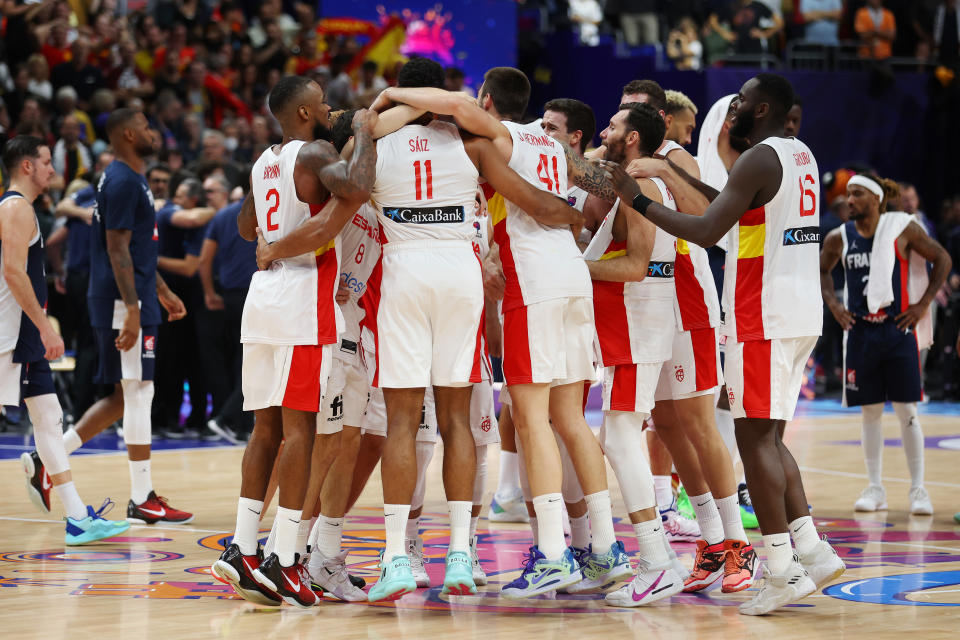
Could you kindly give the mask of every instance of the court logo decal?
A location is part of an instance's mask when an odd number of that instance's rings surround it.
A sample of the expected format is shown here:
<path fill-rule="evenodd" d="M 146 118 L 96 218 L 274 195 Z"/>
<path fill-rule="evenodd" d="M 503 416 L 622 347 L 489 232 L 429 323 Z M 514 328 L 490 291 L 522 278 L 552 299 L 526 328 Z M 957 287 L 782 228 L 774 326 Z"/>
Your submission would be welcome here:
<path fill-rule="evenodd" d="M 37 562 L 92 563 L 96 564 L 109 563 L 121 563 L 160 562 L 183 559 L 184 555 L 172 552 L 149 550 L 121 549 L 101 550 L 73 549 L 62 551 L 14 552 L 0 554 L 0 560 L 11 562 Z"/>
<path fill-rule="evenodd" d="M 847 582 L 830 586 L 824 590 L 825 594 L 838 599 L 872 604 L 922 606 L 960 606 L 960 600 L 956 596 L 957 589 L 949 589 L 942 593 L 933 590 L 960 585 L 960 571 L 942 571 L 938 572 L 918 573 L 872 578 Z"/>

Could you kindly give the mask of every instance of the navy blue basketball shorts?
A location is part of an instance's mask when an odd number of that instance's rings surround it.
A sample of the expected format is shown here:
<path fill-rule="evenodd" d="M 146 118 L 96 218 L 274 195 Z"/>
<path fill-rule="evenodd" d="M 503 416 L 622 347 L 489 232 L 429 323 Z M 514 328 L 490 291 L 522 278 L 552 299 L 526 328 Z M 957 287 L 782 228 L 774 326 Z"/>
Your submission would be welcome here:
<path fill-rule="evenodd" d="M 897 328 L 892 319 L 875 325 L 860 318 L 852 329 L 846 332 L 844 343 L 844 404 L 851 407 L 888 402 L 914 403 L 922 401 L 922 388 L 918 346 L 915 331 L 905 332 Z"/>
<path fill-rule="evenodd" d="M 115 384 L 123 380 L 153 381 L 154 377 L 157 334 L 157 326 L 143 326 L 141 330 L 138 342 L 130 349 L 124 352 L 118 350 L 114 342 L 121 332 L 116 329 L 98 327 L 94 328 L 98 349 L 99 363 L 93 382 L 100 384 Z"/>

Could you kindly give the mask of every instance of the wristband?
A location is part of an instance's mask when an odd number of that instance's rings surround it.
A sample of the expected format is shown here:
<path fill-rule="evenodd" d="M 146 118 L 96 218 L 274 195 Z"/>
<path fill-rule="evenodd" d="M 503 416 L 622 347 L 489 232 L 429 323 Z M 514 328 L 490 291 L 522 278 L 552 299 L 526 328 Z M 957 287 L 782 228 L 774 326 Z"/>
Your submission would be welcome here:
<path fill-rule="evenodd" d="M 632 208 L 645 216 L 648 208 L 654 201 L 650 198 L 646 196 L 641 192 L 634 197 L 632 201 Z"/>

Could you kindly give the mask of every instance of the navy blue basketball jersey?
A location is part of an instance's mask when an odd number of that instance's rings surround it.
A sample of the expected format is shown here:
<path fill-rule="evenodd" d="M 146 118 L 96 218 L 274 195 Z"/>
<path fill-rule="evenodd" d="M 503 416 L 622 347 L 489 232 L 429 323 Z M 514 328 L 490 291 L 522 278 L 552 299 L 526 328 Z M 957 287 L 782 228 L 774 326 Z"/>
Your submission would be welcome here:
<path fill-rule="evenodd" d="M 161 321 L 160 308 L 156 292 L 156 274 L 158 255 L 158 239 L 154 201 L 145 178 L 120 160 L 115 160 L 104 170 L 97 187 L 96 208 L 91 229 L 90 260 L 90 282 L 88 297 L 91 323 L 93 327 L 110 328 L 113 323 L 115 301 L 121 300 L 107 250 L 106 230 L 131 230 L 129 250 L 133 264 L 137 296 L 140 303 L 141 326 L 159 325 Z"/>
<path fill-rule="evenodd" d="M 889 306 L 871 315 L 867 303 L 866 288 L 869 277 L 871 254 L 873 247 L 874 237 L 866 238 L 857 233 L 854 221 L 850 221 L 844 224 L 846 239 L 842 260 L 845 276 L 846 307 L 854 316 L 874 321 L 880 321 L 898 316 L 908 305 L 907 279 L 909 272 L 908 262 L 894 246 L 896 258 L 892 275 L 894 299 Z"/>

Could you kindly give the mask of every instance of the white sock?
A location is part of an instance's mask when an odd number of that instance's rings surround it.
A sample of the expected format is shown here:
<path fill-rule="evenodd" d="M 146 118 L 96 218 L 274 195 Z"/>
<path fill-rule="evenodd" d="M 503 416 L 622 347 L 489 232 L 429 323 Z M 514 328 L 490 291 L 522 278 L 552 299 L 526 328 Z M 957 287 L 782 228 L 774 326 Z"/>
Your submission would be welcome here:
<path fill-rule="evenodd" d="M 725 539 L 734 540 L 748 541 L 742 522 L 738 497 L 735 493 L 725 498 L 715 499 L 716 504 L 722 524 L 723 533 Z"/>
<path fill-rule="evenodd" d="M 661 518 L 659 516 L 651 520 L 633 524 L 634 531 L 638 541 L 638 549 L 640 558 L 646 562 L 652 567 L 660 567 L 670 562 L 665 545 L 665 533 L 662 526 Z"/>
<path fill-rule="evenodd" d="M 529 525 L 531 529 L 532 535 L 533 545 L 538 547 L 539 543 L 539 532 L 538 521 L 536 516 L 529 516 Z"/>
<path fill-rule="evenodd" d="M 305 555 L 307 550 L 307 546 L 312 526 L 313 519 L 308 519 L 302 517 L 300 523 L 297 534 L 295 552 L 300 554 L 302 558 Z"/>
<path fill-rule="evenodd" d="M 275 552 L 277 533 L 277 521 L 275 517 L 264 545 L 264 558 Z"/>
<path fill-rule="evenodd" d="M 389 562 L 396 556 L 406 556 L 404 541 L 404 535 L 410 510 L 410 505 L 404 505 L 384 504 L 385 524 L 385 545 L 384 560 Z"/>
<path fill-rule="evenodd" d="M 498 483 L 496 494 L 502 496 L 509 496 L 517 494 L 520 490 L 519 466 L 518 455 L 516 452 L 511 452 L 500 450 L 500 462 Z"/>
<path fill-rule="evenodd" d="M 659 476 L 653 476 L 658 510 L 663 511 L 669 509 L 673 502 L 672 480 L 671 476 Z"/>
<path fill-rule="evenodd" d="M 69 428 L 63 435 L 63 445 L 68 455 L 72 453 L 82 446 L 82 442 L 78 434 L 74 428 Z"/>
<path fill-rule="evenodd" d="M 735 434 L 735 424 L 730 411 L 717 408 L 715 411 L 716 422 L 718 431 L 730 455 L 732 464 L 735 466 L 740 457 Z"/>
<path fill-rule="evenodd" d="M 301 522 L 301 510 L 283 508 L 278 506 L 275 517 L 276 527 L 276 541 L 274 550 L 282 567 L 291 567 L 295 561 L 296 545 Z"/>
<path fill-rule="evenodd" d="M 893 408 L 899 420 L 901 429 L 903 447 L 911 479 L 911 487 L 923 486 L 924 470 L 924 438 L 917 414 L 917 403 L 905 403 L 893 402 Z"/>
<path fill-rule="evenodd" d="M 131 498 L 134 504 L 140 505 L 145 501 L 152 490 L 151 463 L 150 459 L 139 461 L 129 461 L 129 466 L 131 481 Z"/>
<path fill-rule="evenodd" d="M 324 558 L 331 558 L 340 553 L 342 539 L 344 518 L 332 518 L 321 515 L 317 520 L 316 528 L 317 532 L 315 545 L 315 549 L 320 551 Z"/>
<path fill-rule="evenodd" d="M 469 537 L 471 541 L 476 537 L 479 519 L 479 516 L 471 516 Z"/>
<path fill-rule="evenodd" d="M 592 532 L 593 551 L 597 553 L 606 553 L 616 541 L 613 524 L 611 503 L 609 491 L 605 490 L 585 496 Z"/>
<path fill-rule="evenodd" d="M 803 516 L 789 523 L 789 529 L 796 552 L 800 555 L 805 555 L 814 550 L 821 541 L 811 516 Z"/>
<path fill-rule="evenodd" d="M 562 524 L 563 510 L 562 495 L 558 493 L 552 493 L 533 497 L 533 503 L 536 514 L 538 537 L 538 546 L 540 550 L 548 560 L 556 560 L 562 555 L 566 547 Z"/>
<path fill-rule="evenodd" d="M 233 542 L 238 545 L 240 552 L 244 555 L 255 555 L 258 544 L 258 533 L 260 517 L 264 502 L 247 498 L 240 497 L 238 502 L 236 526 Z"/>
<path fill-rule="evenodd" d="M 408 518 L 405 527 L 405 540 L 415 540 L 419 535 L 419 530 L 420 516 Z"/>
<path fill-rule="evenodd" d="M 776 533 L 778 534 L 763 535 L 763 541 L 766 554 L 766 559 L 767 567 L 772 575 L 781 575 L 786 572 L 793 558 L 793 550 L 791 546 L 790 533 Z"/>
<path fill-rule="evenodd" d="M 571 531 L 571 546 L 580 549 L 586 548 L 591 543 L 590 530 L 590 526 L 588 514 L 578 517 L 570 517 Z"/>
<path fill-rule="evenodd" d="M 883 437 L 882 423 L 883 403 L 862 406 L 862 443 L 869 485 L 882 485 L 882 453 L 884 444 Z"/>
<path fill-rule="evenodd" d="M 87 517 L 87 510 L 85 505 L 79 495 L 73 481 L 70 481 L 54 487 L 65 510 L 67 517 L 77 520 L 81 520 Z"/>
<path fill-rule="evenodd" d="M 449 551 L 461 551 L 469 554 L 470 550 L 470 531 L 471 513 L 473 505 L 471 501 L 448 501 L 448 505 L 450 521 L 450 534 Z"/>
<path fill-rule="evenodd" d="M 724 525 L 720 513 L 711 493 L 708 492 L 702 495 L 688 496 L 696 515 L 696 519 L 701 531 L 702 537 L 710 546 L 724 541 Z M 737 517 L 739 518 L 739 511 Z"/>

